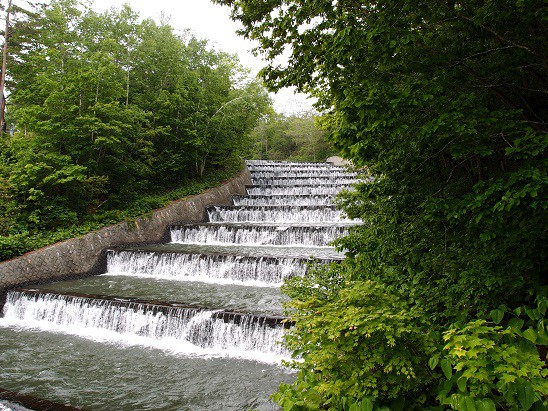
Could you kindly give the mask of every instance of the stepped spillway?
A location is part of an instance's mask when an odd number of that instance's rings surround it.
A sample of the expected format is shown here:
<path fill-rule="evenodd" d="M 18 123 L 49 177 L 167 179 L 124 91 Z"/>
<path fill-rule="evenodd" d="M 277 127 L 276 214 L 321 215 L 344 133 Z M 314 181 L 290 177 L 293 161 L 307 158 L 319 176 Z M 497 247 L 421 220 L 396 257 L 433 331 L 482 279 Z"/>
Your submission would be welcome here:
<path fill-rule="evenodd" d="M 172 253 L 168 252 L 163 253 L 144 251 L 109 251 L 107 258 L 107 273 L 113 275 L 137 276 L 180 281 L 196 281 L 217 284 L 237 284 L 261 286 L 280 286 L 284 279 L 294 276 L 305 276 L 309 259 L 305 258 L 286 258 L 263 256 L 244 256 L 240 255 Z M 335 260 L 322 260 L 329 263 Z"/>
<path fill-rule="evenodd" d="M 351 177 L 341 177 L 337 178 L 325 177 L 270 177 L 258 178 L 252 177 L 251 181 L 253 185 L 272 186 L 270 185 L 279 186 L 285 186 L 296 187 L 313 185 L 311 186 L 330 184 L 344 185 L 348 186 L 359 181 L 357 178 Z"/>
<path fill-rule="evenodd" d="M 172 242 L 182 243 L 224 244 L 255 245 L 311 246 L 327 247 L 335 239 L 346 234 L 348 230 L 349 225 L 323 225 L 319 224 L 311 225 L 268 225 L 237 223 L 220 225 L 211 223 L 204 223 L 171 227 L 170 231 Z"/>
<path fill-rule="evenodd" d="M 301 171 L 293 169 L 277 171 L 261 171 L 253 172 L 253 176 L 252 180 L 268 179 L 273 178 L 290 178 L 294 179 L 303 178 L 319 178 L 334 181 L 345 180 L 351 178 L 356 178 L 357 174 L 356 172 L 351 173 L 342 171 L 333 171 L 320 169 L 306 170 Z"/>
<path fill-rule="evenodd" d="M 299 195 L 319 195 L 324 196 L 331 195 L 335 195 L 341 192 L 342 190 L 351 188 L 349 184 L 333 184 L 324 184 L 301 186 L 297 189 L 294 187 L 282 185 L 250 185 L 246 186 L 246 191 L 248 195 L 256 196 L 273 195 L 281 196 L 282 195 L 290 196 Z"/>
<path fill-rule="evenodd" d="M 245 162 L 250 172 L 265 171 L 272 171 L 274 172 L 288 170 L 313 170 L 336 171 L 347 171 L 344 167 L 332 165 L 328 163 L 308 162 L 292 162 L 268 160 L 249 160 Z"/>
<path fill-rule="evenodd" d="M 291 205 L 277 206 L 273 205 L 265 206 L 216 206 L 207 208 L 208 219 L 212 222 L 249 222 L 292 223 L 323 223 L 328 222 L 333 223 L 349 222 L 353 221 L 345 217 L 343 213 L 332 205 Z"/>
<path fill-rule="evenodd" d="M 340 261 L 344 255 L 333 248 L 331 243 L 361 221 L 349 219 L 333 205 L 334 196 L 342 190 L 351 190 L 358 177 L 344 168 L 322 163 L 296 163 L 258 160 L 247 162 L 252 184 L 246 187 L 246 195 L 233 196 L 231 206 L 211 206 L 206 208 L 207 222 L 169 226 L 170 243 L 111 250 L 107 251 L 107 268 L 104 275 L 10 291 L 0 319 L 0 349 L 11 361 L 0 363 L 0 379 L 7 382 L 2 388 L 14 391 L 21 390 L 59 402 L 89 409 L 149 409 L 176 410 L 247 409 L 274 410 L 278 408 L 268 398 L 281 382 L 291 382 L 295 376 L 281 366 L 281 361 L 291 356 L 280 343 L 291 323 L 282 313 L 283 296 L 278 289 L 285 279 L 307 274 L 311 263 L 330 264 Z M 49 371 L 35 376 L 36 366 Z M 145 385 L 140 383 L 144 372 L 148 377 Z M 32 347 L 32 358 L 24 347 Z"/>
<path fill-rule="evenodd" d="M 278 343 L 287 325 L 283 323 L 284 317 L 260 316 L 248 314 L 209 310 L 199 308 L 141 302 L 112 298 L 48 293 L 38 290 L 10 291 L 3 313 L 2 323 L 70 333 L 96 339 L 103 336 L 108 339 L 128 342 L 135 341 L 142 345 L 161 346 L 166 342 L 170 343 L 173 349 L 185 354 L 204 354 L 242 358 L 260 359 L 265 362 L 290 356 Z"/>
<path fill-rule="evenodd" d="M 237 196 L 233 196 L 232 200 L 234 205 L 253 206 L 259 206 L 268 205 L 272 206 L 299 205 L 311 206 L 316 205 L 332 205 L 333 203 L 334 196 L 329 194 L 325 195 L 311 195 L 301 194 L 299 195 L 257 195 Z"/>

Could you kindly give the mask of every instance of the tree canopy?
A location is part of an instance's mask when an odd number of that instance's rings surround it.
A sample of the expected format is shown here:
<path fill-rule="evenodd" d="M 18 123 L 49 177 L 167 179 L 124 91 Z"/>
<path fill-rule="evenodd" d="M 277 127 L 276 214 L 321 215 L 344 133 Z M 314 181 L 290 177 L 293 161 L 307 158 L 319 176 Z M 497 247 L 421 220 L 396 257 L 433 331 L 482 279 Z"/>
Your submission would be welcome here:
<path fill-rule="evenodd" d="M 95 212 L 119 208 L 142 196 L 179 187 L 190 180 L 204 178 L 209 173 L 243 166 L 241 156 L 249 142 L 248 135 L 271 104 L 265 88 L 242 67 L 235 56 L 218 51 L 188 33 L 177 34 L 171 26 L 148 19 L 143 20 L 128 6 L 98 14 L 77 0 L 54 0 L 46 5 L 39 5 L 31 12 L 20 14 L 9 30 L 7 74 L 8 108 L 7 123 L 16 133 L 0 137 L 0 212 L 3 216 L 0 232 L 7 248 L 0 256 L 6 258 L 18 253 L 7 236 L 25 235 L 80 223 Z"/>
<path fill-rule="evenodd" d="M 296 384 L 283 386 L 275 398 L 285 410 L 324 409 L 376 409 L 385 406 L 395 409 L 540 409 L 547 406 L 546 359 L 546 208 L 547 83 L 545 5 L 539 1 L 402 1 L 367 2 L 338 0 L 216 0 L 232 7 L 232 16 L 243 23 L 242 34 L 259 42 L 259 51 L 269 62 L 261 74 L 272 89 L 292 85 L 317 97 L 331 131 L 330 139 L 357 167 L 366 167 L 373 180 L 339 200 L 349 215 L 365 222 L 337 243 L 348 255 L 341 265 L 289 283 L 285 290 L 293 299 L 287 308 L 297 323 L 287 342 L 304 360 L 295 364 L 300 371 Z M 281 62 L 280 56 L 289 56 L 287 64 Z"/>

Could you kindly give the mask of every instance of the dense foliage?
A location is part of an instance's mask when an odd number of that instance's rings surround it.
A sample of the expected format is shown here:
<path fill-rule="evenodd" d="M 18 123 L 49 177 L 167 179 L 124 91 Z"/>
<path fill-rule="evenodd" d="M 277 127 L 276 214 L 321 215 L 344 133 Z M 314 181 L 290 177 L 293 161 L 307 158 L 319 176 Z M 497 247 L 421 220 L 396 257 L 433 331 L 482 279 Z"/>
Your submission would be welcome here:
<path fill-rule="evenodd" d="M 249 143 L 248 134 L 270 107 L 268 95 L 260 83 L 250 78 L 235 57 L 209 48 L 205 42 L 186 34 L 178 35 L 168 24 L 140 19 L 128 6 L 98 14 L 75 0 L 55 0 L 29 11 L 17 10 L 8 43 L 8 127 L 16 130 L 13 135 L 3 134 L 0 143 L 0 259 L 8 258 L 48 241 L 40 233 L 62 230 L 61 237 L 79 232 L 81 227 L 95 227 L 97 221 L 111 222 L 114 210 L 127 208 L 130 202 L 188 185 L 204 187 L 242 166 L 241 155 Z M 46 237 L 59 238 L 55 233 L 46 233 Z"/>
<path fill-rule="evenodd" d="M 284 289 L 293 298 L 287 309 L 297 323 L 287 342 L 304 361 L 294 363 L 300 374 L 295 384 L 282 386 L 275 398 L 285 410 L 325 409 L 368 410 L 384 408 L 401 409 L 515 410 L 542 409 L 548 406 L 546 303 L 546 169 L 547 121 L 546 9 L 542 1 L 391 1 L 375 2 L 319 0 L 217 0 L 233 7 L 233 17 L 244 24 L 243 34 L 258 41 L 269 63 L 262 75 L 273 90 L 290 84 L 316 95 L 326 114 L 324 122 L 332 127 L 331 141 L 358 167 L 365 167 L 375 180 L 340 200 L 348 214 L 365 222 L 337 244 L 349 252 L 342 266 L 318 271 L 309 278 L 292 280 Z M 276 64 L 284 53 L 291 55 L 286 66 Z"/>
<path fill-rule="evenodd" d="M 318 118 L 312 113 L 306 113 L 298 115 L 286 116 L 274 114 L 264 117 L 250 135 L 253 143 L 249 148 L 248 157 L 256 159 L 320 162 L 337 153 L 333 146 L 326 141 L 326 133 L 318 123 Z"/>

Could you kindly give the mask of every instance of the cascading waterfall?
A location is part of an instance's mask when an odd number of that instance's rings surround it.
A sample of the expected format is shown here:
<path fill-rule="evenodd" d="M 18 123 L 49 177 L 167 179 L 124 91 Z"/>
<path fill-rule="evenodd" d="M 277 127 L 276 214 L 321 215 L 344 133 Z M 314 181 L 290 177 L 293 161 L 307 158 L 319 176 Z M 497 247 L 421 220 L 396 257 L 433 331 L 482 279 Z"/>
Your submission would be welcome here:
<path fill-rule="evenodd" d="M 246 164 L 250 172 L 274 170 L 273 171 L 292 169 L 290 170 L 313 170 L 311 169 L 323 170 L 346 171 L 346 167 L 336 166 L 328 163 L 306 162 L 292 162 L 268 160 L 247 160 Z"/>
<path fill-rule="evenodd" d="M 342 212 L 333 206 L 225 206 L 223 207 L 217 206 L 207 208 L 208 217 L 210 222 L 258 222 L 281 223 L 320 223 L 331 222 L 335 223 L 348 222 L 352 221 L 344 216 Z"/>
<path fill-rule="evenodd" d="M 348 226 L 342 225 L 329 225 L 323 226 L 319 225 L 309 226 L 287 225 L 247 225 L 243 224 L 229 225 L 203 224 L 200 225 L 172 226 L 170 232 L 172 242 L 177 243 L 230 244 L 255 245 L 312 246 L 327 247 L 334 239 L 347 234 Z"/>
<path fill-rule="evenodd" d="M 298 258 L 287 258 L 257 257 L 233 255 L 186 254 L 182 253 L 164 253 L 125 251 L 109 251 L 107 258 L 107 273 L 111 275 L 117 275 L 138 276 L 181 281 L 195 281 L 218 284 L 234 284 L 241 283 L 245 285 L 266 286 L 280 286 L 285 278 L 296 276 L 304 276 L 307 270 L 308 259 Z"/>
<path fill-rule="evenodd" d="M 252 180 L 258 179 L 283 178 L 289 178 L 293 179 L 304 178 L 314 178 L 332 180 L 336 181 L 342 179 L 355 178 L 358 173 L 350 173 L 341 171 L 337 172 L 329 172 L 322 170 L 305 171 L 293 170 L 288 170 L 286 171 L 263 171 L 253 172 L 252 176 Z"/>
<path fill-rule="evenodd" d="M 265 195 L 299 195 L 297 194 L 306 195 L 335 195 L 339 193 L 344 189 L 350 189 L 350 185 L 338 184 L 317 184 L 319 185 L 299 186 L 298 188 L 289 186 L 279 186 L 274 185 L 268 186 L 256 186 L 252 185 L 245 188 L 248 195 L 262 196 Z"/>
<path fill-rule="evenodd" d="M 272 411 L 276 409 L 268 398 L 281 382 L 291 383 L 293 377 L 280 364 L 292 356 L 280 343 L 292 322 L 280 314 L 283 297 L 278 288 L 286 278 L 306 275 L 310 262 L 329 264 L 345 257 L 330 244 L 361 221 L 349 219 L 333 205 L 334 196 L 344 190 L 352 190 L 359 177 L 345 168 L 321 163 L 300 163 L 258 160 L 247 162 L 252 184 L 246 187 L 246 195 L 232 196 L 232 206 L 213 206 L 206 208 L 208 222 L 168 226 L 170 243 L 160 245 L 148 245 L 108 251 L 106 274 L 81 280 L 10 291 L 0 317 L 0 351 L 9 353 L 0 357 L 0 378 L 7 381 L 6 389 L 23 390 L 41 396 L 53 394 L 55 400 L 89 409 L 152 409 L 208 411 L 212 409 L 257 409 Z M 158 363 L 157 372 L 141 385 L 137 385 Z M 51 362 L 42 365 L 50 353 L 55 353 Z M 33 346 L 32 355 L 20 360 L 29 350 Z M 73 364 L 68 371 L 60 363 Z M 40 383 L 47 388 L 35 391 Z"/>
<path fill-rule="evenodd" d="M 246 161 L 247 168 L 251 173 L 268 172 L 275 174 L 287 172 L 298 171 L 306 173 L 315 173 L 319 172 L 326 173 L 335 172 L 333 173 L 344 172 L 353 173 L 348 168 L 325 163 L 309 163 L 287 162 L 278 162 L 269 160 L 261 163 L 253 163 L 249 161 Z"/>
<path fill-rule="evenodd" d="M 250 206 L 273 205 L 277 206 L 292 205 L 306 205 L 310 206 L 315 205 L 333 205 L 333 195 L 255 195 L 249 195 L 247 196 L 232 196 L 233 205 Z"/>
<path fill-rule="evenodd" d="M 118 302 L 97 298 L 45 293 L 33 290 L 28 291 L 9 291 L 4 309 L 2 322 L 29 327 L 45 328 L 90 335 L 89 330 L 98 330 L 111 331 L 120 334 L 126 334 L 145 335 L 152 338 L 157 331 L 164 338 L 179 337 L 191 317 L 196 314 L 199 310 L 195 308 L 185 308 L 164 314 L 147 309 L 147 304 L 129 302 L 123 305 Z"/>
<path fill-rule="evenodd" d="M 285 324 L 268 322 L 266 317 L 257 317 L 250 314 L 236 315 L 218 315 L 219 311 L 180 307 L 167 307 L 151 304 L 37 292 L 31 291 L 10 291 L 3 312 L 1 324 L 68 333 L 96 339 L 163 347 L 170 346 L 172 351 L 188 355 L 231 356 L 242 358 L 259 359 L 266 362 L 278 361 L 283 358 L 289 358 L 289 353 L 278 344 L 284 333 Z"/>
<path fill-rule="evenodd" d="M 326 177 L 293 177 L 295 178 L 287 177 L 274 177 L 256 178 L 252 177 L 251 180 L 252 184 L 257 185 L 266 185 L 298 187 L 299 186 L 306 186 L 313 185 L 311 186 L 330 184 L 337 184 L 349 186 L 350 185 L 358 182 L 359 180 L 353 177 L 336 178 Z"/>

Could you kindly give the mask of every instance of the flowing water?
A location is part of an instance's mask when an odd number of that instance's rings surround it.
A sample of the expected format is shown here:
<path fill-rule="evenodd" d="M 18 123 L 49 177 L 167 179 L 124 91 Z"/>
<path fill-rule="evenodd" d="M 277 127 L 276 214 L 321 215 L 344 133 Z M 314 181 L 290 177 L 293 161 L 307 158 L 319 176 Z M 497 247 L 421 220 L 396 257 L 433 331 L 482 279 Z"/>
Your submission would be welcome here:
<path fill-rule="evenodd" d="M 253 185 L 247 187 L 247 196 L 233 196 L 233 206 L 212 206 L 207 208 L 208 222 L 170 226 L 171 243 L 108 250 L 106 274 L 79 280 L 58 282 L 9 292 L 0 319 L 0 411 L 25 410 L 7 397 L 2 401 L 2 389 L 87 410 L 277 410 L 269 397 L 281 382 L 291 382 L 295 375 L 281 363 L 292 356 L 280 343 L 292 323 L 282 315 L 283 296 L 278 289 L 286 278 L 306 275 L 311 263 L 335 264 L 344 257 L 329 244 L 360 221 L 351 220 L 333 206 L 333 196 L 356 181 L 356 176 L 342 168 L 320 163 L 296 163 L 253 161 L 248 163 Z"/>
<path fill-rule="evenodd" d="M 287 205 L 279 206 L 273 205 L 247 206 L 240 205 L 236 206 L 215 206 L 207 208 L 207 212 L 210 222 L 259 222 L 282 223 L 303 223 L 301 222 L 322 223 L 327 222 L 332 223 L 347 222 L 351 222 L 342 212 L 331 205 Z"/>
<path fill-rule="evenodd" d="M 260 196 L 267 196 L 271 195 L 284 196 L 294 196 L 296 191 L 294 187 L 283 185 L 270 185 L 266 186 L 258 185 L 251 185 L 246 188 L 247 195 Z M 335 195 L 341 192 L 342 190 L 350 188 L 350 184 L 337 184 L 330 183 L 328 184 L 306 185 L 300 186 L 298 191 L 300 195 Z"/>
<path fill-rule="evenodd" d="M 333 204 L 333 195 L 295 195 L 291 196 L 285 195 L 249 195 L 247 196 L 233 196 L 232 202 L 236 205 L 256 206 L 267 205 L 281 206 L 290 205 L 329 205 Z"/>

